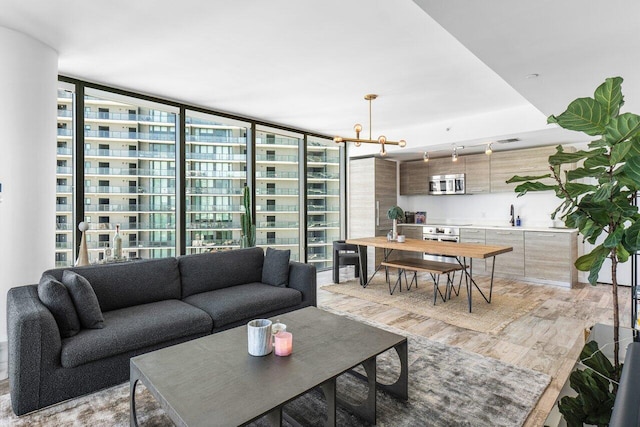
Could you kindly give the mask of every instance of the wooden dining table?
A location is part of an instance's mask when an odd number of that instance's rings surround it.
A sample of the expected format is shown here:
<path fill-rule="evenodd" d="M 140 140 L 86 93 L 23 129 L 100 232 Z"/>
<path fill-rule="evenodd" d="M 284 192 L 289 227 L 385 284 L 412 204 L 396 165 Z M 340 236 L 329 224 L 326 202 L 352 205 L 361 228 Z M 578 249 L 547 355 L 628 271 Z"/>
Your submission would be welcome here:
<path fill-rule="evenodd" d="M 466 286 L 469 312 L 472 312 L 472 291 L 474 286 L 487 303 L 491 303 L 494 275 L 495 259 L 497 255 L 512 251 L 513 247 L 470 243 L 446 242 L 406 238 L 405 242 L 390 241 L 384 236 L 355 238 L 347 239 L 345 243 L 358 245 L 360 276 L 360 283 L 364 288 L 369 284 L 377 272 L 382 268 L 381 264 L 377 266 L 373 274 L 369 278 L 367 264 L 367 247 L 383 248 L 383 262 L 386 262 L 393 251 L 400 251 L 417 252 L 425 254 L 450 257 L 459 264 L 463 272 Z M 491 267 L 489 291 L 487 296 L 473 278 L 473 272 L 471 259 L 488 259 L 491 258 Z"/>

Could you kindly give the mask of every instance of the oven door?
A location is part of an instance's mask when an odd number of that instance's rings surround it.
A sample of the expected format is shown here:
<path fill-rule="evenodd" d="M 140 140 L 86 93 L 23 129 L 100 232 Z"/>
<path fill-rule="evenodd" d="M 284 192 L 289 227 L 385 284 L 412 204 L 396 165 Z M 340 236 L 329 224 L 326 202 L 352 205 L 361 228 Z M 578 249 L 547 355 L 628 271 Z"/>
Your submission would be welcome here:
<path fill-rule="evenodd" d="M 459 242 L 459 236 L 449 236 L 442 234 L 423 234 L 423 240 L 440 241 L 446 241 Z M 433 261 L 453 263 L 457 263 L 456 257 L 447 256 L 443 255 L 423 253 L 423 259 Z"/>

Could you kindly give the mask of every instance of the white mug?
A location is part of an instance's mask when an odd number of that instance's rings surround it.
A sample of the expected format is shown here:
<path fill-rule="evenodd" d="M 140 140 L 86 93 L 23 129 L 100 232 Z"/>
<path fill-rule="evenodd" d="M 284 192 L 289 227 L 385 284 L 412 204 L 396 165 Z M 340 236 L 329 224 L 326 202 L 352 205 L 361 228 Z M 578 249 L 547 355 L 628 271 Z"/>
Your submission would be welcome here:
<path fill-rule="evenodd" d="M 405 241 L 405 235 L 398 235 L 397 238 L 397 242 L 400 243 L 404 243 Z"/>
<path fill-rule="evenodd" d="M 269 319 L 256 319 L 247 323 L 248 343 L 248 351 L 251 356 L 264 356 L 272 352 L 272 335 L 271 331 L 272 323 Z"/>

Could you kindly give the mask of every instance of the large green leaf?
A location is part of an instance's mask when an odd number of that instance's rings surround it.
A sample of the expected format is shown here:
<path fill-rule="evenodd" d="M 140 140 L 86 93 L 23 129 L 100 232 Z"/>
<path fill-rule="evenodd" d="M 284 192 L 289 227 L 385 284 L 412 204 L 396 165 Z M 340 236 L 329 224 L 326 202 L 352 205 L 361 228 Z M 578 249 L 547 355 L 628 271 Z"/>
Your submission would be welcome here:
<path fill-rule="evenodd" d="M 567 180 L 572 181 L 581 179 L 589 177 L 589 178 L 594 177 L 598 177 L 607 170 L 603 167 L 597 168 L 593 168 L 589 169 L 582 167 L 567 171 Z"/>
<path fill-rule="evenodd" d="M 575 197 L 582 194 L 592 191 L 595 191 L 598 187 L 594 185 L 585 184 L 581 183 L 574 183 L 570 182 L 565 184 L 565 188 L 567 192 L 571 197 Z"/>
<path fill-rule="evenodd" d="M 623 167 L 623 171 L 626 176 L 630 179 L 636 182 L 640 182 L 640 156 L 635 156 L 627 159 L 625 164 Z"/>
<path fill-rule="evenodd" d="M 636 252 L 640 250 L 640 221 L 637 220 L 626 230 L 625 235 L 624 244 L 628 251 L 632 252 Z"/>
<path fill-rule="evenodd" d="M 606 153 L 606 149 L 598 149 L 602 151 L 598 155 L 590 157 L 584 161 L 583 167 L 588 168 L 609 167 L 609 157 Z"/>
<path fill-rule="evenodd" d="M 594 193 L 592 198 L 592 202 L 597 203 L 607 201 L 611 198 L 613 187 L 611 183 L 607 183 L 600 185 Z"/>
<path fill-rule="evenodd" d="M 607 111 L 602 105 L 592 98 L 580 98 L 573 101 L 561 115 L 557 116 L 550 116 L 547 123 L 556 123 L 562 127 L 569 130 L 580 131 L 592 136 L 605 134 L 605 128 L 610 118 Z"/>
<path fill-rule="evenodd" d="M 627 262 L 629 258 L 630 254 L 626 249 L 623 244 L 619 244 L 617 247 L 616 251 L 616 255 L 618 259 L 618 262 L 623 263 Z"/>
<path fill-rule="evenodd" d="M 584 159 L 600 156 L 607 152 L 607 148 L 600 148 L 595 150 L 589 151 L 581 150 L 574 152 L 565 152 L 560 150 L 555 154 L 549 156 L 549 163 L 552 165 L 558 165 L 572 163 L 576 163 Z"/>
<path fill-rule="evenodd" d="M 612 148 L 611 152 L 611 156 L 609 160 L 609 165 L 613 166 L 623 161 L 630 151 L 632 147 L 632 141 L 628 140 L 627 141 L 617 142 Z"/>
<path fill-rule="evenodd" d="M 551 174 L 544 174 L 546 175 L 528 176 L 522 176 L 516 175 L 506 181 L 506 183 L 511 183 L 522 182 L 533 181 L 547 178 L 551 177 Z"/>
<path fill-rule="evenodd" d="M 609 234 L 603 243 L 603 247 L 611 249 L 617 247 L 624 237 L 625 231 L 623 227 L 617 227 L 614 232 Z"/>
<path fill-rule="evenodd" d="M 518 197 L 523 196 L 529 191 L 544 191 L 555 190 L 556 186 L 544 184 L 539 182 L 525 182 L 515 187 L 515 192 L 518 193 Z"/>
<path fill-rule="evenodd" d="M 625 113 L 610 120 L 605 129 L 603 139 L 614 146 L 620 142 L 626 141 L 636 135 L 640 129 L 640 116 L 630 113 Z"/>
<path fill-rule="evenodd" d="M 575 265 L 576 268 L 581 271 L 589 271 L 593 265 L 601 259 L 603 260 L 608 255 L 610 251 L 606 248 L 600 245 L 595 248 L 589 253 L 581 256 L 576 260 Z"/>
<path fill-rule="evenodd" d="M 611 78 L 607 78 L 603 84 L 602 84 L 595 90 L 594 97 L 599 104 L 603 106 L 606 115 L 610 117 L 614 117 L 618 115 L 620 107 L 622 106 L 624 102 L 621 87 L 623 80 L 621 77 L 615 77 Z"/>

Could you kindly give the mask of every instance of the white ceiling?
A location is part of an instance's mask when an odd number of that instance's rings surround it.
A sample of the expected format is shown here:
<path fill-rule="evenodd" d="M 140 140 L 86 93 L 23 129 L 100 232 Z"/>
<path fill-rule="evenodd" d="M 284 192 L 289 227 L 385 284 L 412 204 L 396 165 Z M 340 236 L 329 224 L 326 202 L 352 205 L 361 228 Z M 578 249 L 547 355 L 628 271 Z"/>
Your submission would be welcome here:
<path fill-rule="evenodd" d="M 626 111 L 640 108 L 640 2 L 633 0 L 586 1 L 440 0 L 341 0 L 310 1 L 292 0 L 185 0 L 181 1 L 119 0 L 97 3 L 84 0 L 0 0 L 0 25 L 25 33 L 53 47 L 59 54 L 59 72 L 66 75 L 328 135 L 353 136 L 352 124 L 362 122 L 368 135 L 368 106 L 363 96 L 368 93 L 380 94 L 373 104 L 373 138 L 383 133 L 391 140 L 407 139 L 407 148 L 388 151 L 399 159 L 419 158 L 423 150 L 449 150 L 453 144 L 467 147 L 462 153 L 474 151 L 469 147 L 500 139 L 519 136 L 521 142 L 493 147 L 497 150 L 522 146 L 582 141 L 580 136 L 546 125 L 546 116 L 561 113 L 571 99 L 589 95 L 607 76 L 625 76 Z M 375 152 L 375 147 L 350 148 L 352 155 Z M 525 78 L 535 72 L 539 78 Z"/>

